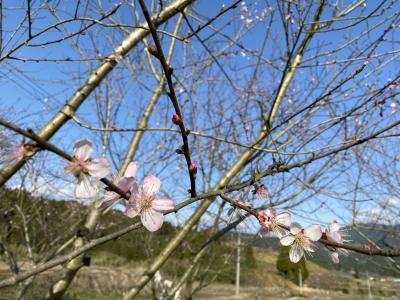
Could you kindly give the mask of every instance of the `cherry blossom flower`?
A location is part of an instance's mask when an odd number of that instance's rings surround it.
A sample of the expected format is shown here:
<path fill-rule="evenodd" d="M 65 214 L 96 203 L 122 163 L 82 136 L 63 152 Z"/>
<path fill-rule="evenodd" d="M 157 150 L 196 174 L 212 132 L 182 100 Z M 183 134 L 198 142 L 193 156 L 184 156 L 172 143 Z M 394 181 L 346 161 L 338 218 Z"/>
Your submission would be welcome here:
<path fill-rule="evenodd" d="M 328 240 L 336 243 L 341 244 L 344 242 L 343 237 L 346 237 L 347 235 L 345 231 L 341 229 L 341 228 L 340 224 L 335 221 L 333 221 L 328 227 L 325 232 Z M 345 249 L 340 248 L 340 249 L 336 248 L 332 248 L 335 249 L 330 253 L 331 259 L 333 263 L 338 264 L 339 262 L 339 253 L 345 255 L 349 254 L 347 253 L 349 252 Z"/>
<path fill-rule="evenodd" d="M 303 229 L 299 223 L 295 222 L 290 225 L 290 233 L 279 240 L 283 246 L 291 246 L 289 253 L 289 257 L 291 262 L 296 263 L 300 261 L 304 254 L 305 250 L 307 253 L 314 252 L 314 246 L 312 241 L 317 241 L 321 238 L 322 234 L 320 225 L 311 225 Z"/>
<path fill-rule="evenodd" d="M 269 194 L 267 190 L 264 185 L 265 184 L 257 185 L 259 184 L 254 184 L 254 188 L 253 193 L 256 197 L 256 198 L 260 199 L 261 198 L 265 198 L 269 197 Z"/>
<path fill-rule="evenodd" d="M 123 191 L 126 193 L 129 192 L 134 185 L 136 181 L 135 175 L 136 175 L 137 170 L 137 166 L 136 162 L 131 162 L 127 167 L 123 176 L 124 177 L 117 177 L 114 179 L 114 183 Z M 119 194 L 113 191 L 106 191 L 104 195 L 104 200 L 102 204 L 101 204 L 99 208 L 105 208 L 112 205 L 116 201 L 121 197 Z"/>
<path fill-rule="evenodd" d="M 289 224 L 291 216 L 289 212 L 283 212 L 277 215 L 275 209 L 271 207 L 266 208 L 268 209 L 263 210 L 258 213 L 258 219 L 262 227 L 260 232 L 261 236 L 264 236 L 271 230 L 276 234 L 278 238 L 281 238 L 287 234 L 287 230 L 283 227 L 287 227 Z"/>
<path fill-rule="evenodd" d="M 132 218 L 140 214 L 142 223 L 149 231 L 155 231 L 161 228 L 164 220 L 164 216 L 162 212 L 163 211 L 169 210 L 174 208 L 174 202 L 169 199 L 156 199 L 156 194 L 160 188 L 160 180 L 154 176 L 145 177 L 141 186 L 134 184 L 131 190 L 132 193 L 126 207 L 126 215 L 131 218 Z"/>
<path fill-rule="evenodd" d="M 72 173 L 78 180 L 78 184 L 75 189 L 75 193 L 76 197 L 83 198 L 90 198 L 95 196 L 97 192 L 97 189 L 93 182 L 91 181 L 90 176 L 98 178 L 103 178 L 107 176 L 111 171 L 111 164 L 104 158 L 100 158 L 92 160 L 91 156 L 93 149 L 92 143 L 87 140 L 80 140 L 75 143 L 73 147 L 74 149 L 74 154 L 73 161 L 65 169 L 65 173 Z"/>
<path fill-rule="evenodd" d="M 242 213 L 241 209 L 238 208 L 234 206 L 233 206 L 228 210 L 227 214 L 229 218 L 228 217 L 227 223 L 229 224 L 231 221 L 234 215 L 235 215 L 239 218 L 243 218 L 245 216 Z M 238 201 L 237 202 L 242 205 L 246 206 L 249 208 L 253 207 L 251 202 L 247 200 L 249 191 L 249 189 L 246 189 L 246 190 L 242 192 Z"/>
<path fill-rule="evenodd" d="M 22 159 L 26 156 L 30 154 L 34 149 L 34 147 L 26 143 L 24 138 L 21 143 L 11 143 L 7 148 L 2 154 L 4 158 L 3 162 L 11 162 Z"/>

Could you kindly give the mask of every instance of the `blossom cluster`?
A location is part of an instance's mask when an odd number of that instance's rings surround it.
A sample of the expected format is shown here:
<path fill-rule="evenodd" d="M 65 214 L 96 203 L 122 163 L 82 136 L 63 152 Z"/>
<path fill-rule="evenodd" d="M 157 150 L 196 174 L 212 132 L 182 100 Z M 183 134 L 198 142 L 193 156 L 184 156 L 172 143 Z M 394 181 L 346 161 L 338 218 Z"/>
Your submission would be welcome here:
<path fill-rule="evenodd" d="M 280 239 L 281 246 L 290 246 L 289 257 L 290 261 L 294 263 L 299 262 L 305 253 L 310 254 L 315 251 L 316 245 L 312 242 L 317 242 L 322 238 L 335 243 L 342 244 L 344 240 L 343 241 L 344 232 L 339 224 L 335 221 L 330 224 L 323 234 L 321 225 L 315 224 L 302 228 L 300 224 L 296 222 L 292 222 L 289 227 L 291 217 L 290 213 L 284 212 L 277 214 L 275 208 L 270 207 L 264 210 L 263 210 L 258 213 L 258 219 L 261 225 L 260 233 L 263 235 L 271 231 Z M 339 263 L 339 251 L 343 254 L 348 253 L 343 249 L 337 249 L 333 247 L 329 247 L 331 258 L 333 263 Z"/>
<path fill-rule="evenodd" d="M 147 176 L 143 179 L 143 183 L 139 185 L 136 180 L 137 164 L 132 161 L 128 166 L 123 176 L 115 176 L 113 182 L 120 190 L 129 195 L 129 199 L 126 204 L 125 215 L 132 218 L 140 215 L 142 224 L 150 231 L 155 231 L 161 228 L 164 220 L 163 211 L 174 209 L 174 201 L 169 199 L 156 199 L 156 195 L 160 189 L 160 180 L 155 176 Z M 77 198 L 92 198 L 99 194 L 97 182 L 90 177 L 100 179 L 106 177 L 111 173 L 111 164 L 104 158 L 92 159 L 93 146 L 91 142 L 87 140 L 80 140 L 75 143 L 73 148 L 74 152 L 73 159 L 65 169 L 65 172 L 73 174 L 78 182 L 74 192 Z M 104 199 L 99 208 L 105 208 L 110 206 L 117 202 L 121 197 L 116 191 L 107 190 L 104 194 Z"/>

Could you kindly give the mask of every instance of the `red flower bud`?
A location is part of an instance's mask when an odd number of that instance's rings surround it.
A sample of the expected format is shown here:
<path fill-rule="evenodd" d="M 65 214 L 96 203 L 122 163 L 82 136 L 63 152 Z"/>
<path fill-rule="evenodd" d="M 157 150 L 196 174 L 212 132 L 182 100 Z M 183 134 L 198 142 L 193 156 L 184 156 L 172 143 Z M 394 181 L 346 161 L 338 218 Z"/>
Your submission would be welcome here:
<path fill-rule="evenodd" d="M 172 122 L 177 125 L 181 123 L 181 119 L 179 115 L 175 114 L 174 114 L 172 118 Z"/>
<path fill-rule="evenodd" d="M 197 167 L 196 163 L 191 163 L 189 169 L 191 173 L 196 174 L 197 172 Z"/>

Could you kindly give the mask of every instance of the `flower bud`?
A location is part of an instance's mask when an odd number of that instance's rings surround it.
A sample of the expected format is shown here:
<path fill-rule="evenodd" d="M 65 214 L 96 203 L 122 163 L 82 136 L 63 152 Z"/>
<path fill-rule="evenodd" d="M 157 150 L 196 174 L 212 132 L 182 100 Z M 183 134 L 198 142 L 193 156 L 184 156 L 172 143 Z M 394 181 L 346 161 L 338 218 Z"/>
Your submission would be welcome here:
<path fill-rule="evenodd" d="M 176 125 L 179 125 L 181 122 L 182 121 L 180 116 L 176 114 L 174 114 L 172 118 L 172 122 Z"/>
<path fill-rule="evenodd" d="M 159 57 L 157 49 L 155 45 L 151 44 L 149 44 L 148 46 L 147 44 L 147 49 L 151 55 L 152 55 L 157 58 Z"/>
<path fill-rule="evenodd" d="M 189 167 L 190 172 L 194 174 L 198 173 L 197 172 L 197 167 L 196 163 L 191 163 Z"/>

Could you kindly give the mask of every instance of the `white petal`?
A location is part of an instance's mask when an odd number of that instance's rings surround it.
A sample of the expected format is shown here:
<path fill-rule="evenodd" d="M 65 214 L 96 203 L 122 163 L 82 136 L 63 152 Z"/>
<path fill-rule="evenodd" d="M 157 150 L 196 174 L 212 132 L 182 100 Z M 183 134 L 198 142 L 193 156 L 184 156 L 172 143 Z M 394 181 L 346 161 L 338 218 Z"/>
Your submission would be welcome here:
<path fill-rule="evenodd" d="M 74 149 L 74 156 L 78 159 L 82 161 L 84 161 L 88 160 L 91 156 L 93 149 L 92 144 L 90 141 L 86 140 L 80 140 L 76 142 L 75 143 L 73 147 Z"/>
<path fill-rule="evenodd" d="M 136 175 L 137 170 L 137 166 L 136 162 L 130 162 L 124 174 L 124 177 L 135 177 Z"/>
<path fill-rule="evenodd" d="M 106 177 L 107 175 L 111 173 L 111 164 L 104 158 L 100 158 L 94 160 L 87 165 L 87 168 L 89 172 L 89 174 L 95 177 L 100 178 Z"/>
<path fill-rule="evenodd" d="M 76 197 L 81 198 L 90 198 L 95 197 L 97 193 L 97 189 L 92 184 L 88 175 L 83 175 L 79 178 L 78 183 L 78 184 L 75 189 L 75 193 Z"/>
<path fill-rule="evenodd" d="M 341 226 L 335 221 L 334 221 L 329 225 L 328 229 L 330 233 L 339 231 Z"/>
<path fill-rule="evenodd" d="M 163 211 L 170 210 L 174 208 L 174 201 L 169 199 L 154 199 L 152 203 L 152 208 L 158 211 Z"/>
<path fill-rule="evenodd" d="M 275 218 L 275 220 L 278 224 L 287 226 L 289 224 L 291 216 L 290 213 L 286 212 L 285 212 L 278 214 Z"/>
<path fill-rule="evenodd" d="M 337 243 L 341 243 L 343 242 L 341 237 L 340 233 L 336 232 L 327 232 L 326 234 L 329 241 L 331 241 Z"/>
<path fill-rule="evenodd" d="M 313 241 L 317 241 L 321 238 L 322 234 L 321 226 L 319 225 L 315 224 L 309 226 L 304 229 L 304 235 L 309 238 L 309 239 Z"/>
<path fill-rule="evenodd" d="M 332 262 L 336 264 L 340 263 L 339 262 L 339 254 L 337 252 L 333 252 L 330 254 Z"/>
<path fill-rule="evenodd" d="M 290 230 L 291 234 L 296 235 L 301 232 L 302 228 L 300 224 L 296 222 L 292 222 L 290 226 Z"/>
<path fill-rule="evenodd" d="M 278 238 L 281 238 L 289 234 L 289 232 L 285 229 L 281 227 L 277 226 L 273 226 L 272 229 L 272 230 Z"/>
<path fill-rule="evenodd" d="M 157 193 L 159 191 L 160 187 L 160 180 L 155 176 L 149 175 L 151 176 L 147 176 L 144 178 L 142 187 L 143 191 L 146 195 L 153 195 Z"/>
<path fill-rule="evenodd" d="M 280 239 L 280 243 L 284 246 L 288 246 L 292 245 L 295 239 L 296 238 L 292 235 L 289 235 L 285 236 Z"/>
<path fill-rule="evenodd" d="M 142 213 L 141 218 L 142 223 L 148 230 L 152 232 L 156 231 L 162 227 L 163 222 L 164 218 L 163 214 L 150 208 L 146 210 Z"/>
<path fill-rule="evenodd" d="M 303 242 L 302 245 L 303 249 L 309 252 L 314 252 L 314 248 L 316 247 L 310 240 L 306 238 Z"/>
<path fill-rule="evenodd" d="M 301 259 L 304 254 L 304 252 L 303 248 L 296 243 L 294 243 L 289 252 L 289 257 L 290 261 L 294 263 L 298 263 Z"/>

